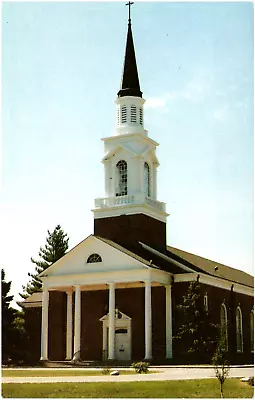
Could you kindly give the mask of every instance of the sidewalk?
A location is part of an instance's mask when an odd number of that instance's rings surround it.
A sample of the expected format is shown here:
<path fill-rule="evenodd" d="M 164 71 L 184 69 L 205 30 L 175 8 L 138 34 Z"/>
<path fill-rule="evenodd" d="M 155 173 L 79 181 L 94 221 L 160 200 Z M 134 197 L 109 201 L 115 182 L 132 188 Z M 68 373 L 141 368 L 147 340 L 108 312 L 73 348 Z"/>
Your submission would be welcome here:
<path fill-rule="evenodd" d="M 152 366 L 151 370 L 157 369 L 158 373 L 143 374 L 121 375 L 121 371 L 126 368 L 119 368 L 120 374 L 119 376 L 102 375 L 94 376 L 54 376 L 54 369 L 52 369 L 52 377 L 2 377 L 2 383 L 31 383 L 76 382 L 120 382 L 155 381 L 178 380 L 200 379 L 213 378 L 215 377 L 214 369 L 211 367 L 206 368 L 204 367 L 194 368 L 186 367 L 167 367 L 160 366 L 153 368 Z M 235 366 L 230 369 L 229 377 L 247 377 L 254 376 L 254 371 L 253 367 L 241 367 Z M 96 370 L 92 368 L 89 370 Z"/>

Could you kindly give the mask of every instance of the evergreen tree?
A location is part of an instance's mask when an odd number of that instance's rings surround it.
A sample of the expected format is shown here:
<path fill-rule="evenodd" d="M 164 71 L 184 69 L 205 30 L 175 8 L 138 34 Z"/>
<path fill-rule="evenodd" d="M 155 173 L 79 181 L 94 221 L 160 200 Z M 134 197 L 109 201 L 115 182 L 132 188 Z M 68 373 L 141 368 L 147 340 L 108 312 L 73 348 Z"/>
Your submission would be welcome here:
<path fill-rule="evenodd" d="M 182 303 L 177 306 L 177 328 L 174 337 L 175 344 L 180 354 L 190 355 L 190 361 L 200 362 L 208 362 L 211 358 L 217 342 L 218 326 L 212 323 L 210 313 L 205 308 L 201 291 L 200 284 L 197 282 L 191 282 L 188 289 L 187 293 L 183 296 Z"/>
<path fill-rule="evenodd" d="M 12 324 L 14 320 L 15 316 L 15 310 L 10 306 L 10 302 L 13 300 L 13 296 L 10 295 L 9 292 L 11 288 L 11 282 L 5 282 L 5 273 L 3 269 L 1 269 L 1 279 L 2 301 L 2 357 L 4 361 L 5 361 L 11 358 L 12 343 L 13 333 L 13 328 Z"/>
<path fill-rule="evenodd" d="M 36 260 L 31 257 L 31 261 L 36 265 L 34 274 L 30 273 L 28 274 L 31 278 L 31 279 L 26 286 L 22 286 L 24 292 L 19 295 L 25 299 L 30 295 L 37 291 L 41 291 L 42 285 L 38 275 L 58 260 L 65 255 L 68 248 L 68 243 L 69 239 L 62 229 L 60 225 L 57 225 L 53 232 L 48 231 L 48 236 L 46 239 L 46 243 L 44 248 L 40 246 L 39 256 L 41 260 Z"/>

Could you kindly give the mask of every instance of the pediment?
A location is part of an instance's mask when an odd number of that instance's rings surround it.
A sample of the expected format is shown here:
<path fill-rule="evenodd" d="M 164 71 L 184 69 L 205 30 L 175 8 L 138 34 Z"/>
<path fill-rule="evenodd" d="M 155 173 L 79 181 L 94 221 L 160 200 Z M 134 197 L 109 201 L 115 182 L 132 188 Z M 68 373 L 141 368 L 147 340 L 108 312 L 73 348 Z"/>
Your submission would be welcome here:
<path fill-rule="evenodd" d="M 115 318 L 118 319 L 127 320 L 131 320 L 131 318 L 119 310 L 116 309 L 115 312 Z M 108 321 L 109 319 L 109 313 L 100 318 L 100 321 Z"/>
<path fill-rule="evenodd" d="M 90 235 L 90 236 L 73 248 L 68 253 L 55 263 L 40 274 L 39 277 L 53 277 L 69 275 L 77 275 L 99 273 L 122 271 L 135 270 L 135 269 L 140 270 L 143 268 L 147 269 L 149 267 L 140 260 L 136 259 L 130 255 L 125 253 L 118 248 L 115 248 L 97 237 Z M 88 262 L 88 258 L 93 254 L 97 254 L 101 257 L 101 261 L 97 262 Z"/>
<path fill-rule="evenodd" d="M 127 146 L 128 145 L 122 144 L 114 148 L 109 151 L 102 160 L 103 164 L 106 160 L 107 161 L 115 156 L 119 153 L 122 152 L 127 153 L 132 156 L 134 156 L 138 155 Z"/>

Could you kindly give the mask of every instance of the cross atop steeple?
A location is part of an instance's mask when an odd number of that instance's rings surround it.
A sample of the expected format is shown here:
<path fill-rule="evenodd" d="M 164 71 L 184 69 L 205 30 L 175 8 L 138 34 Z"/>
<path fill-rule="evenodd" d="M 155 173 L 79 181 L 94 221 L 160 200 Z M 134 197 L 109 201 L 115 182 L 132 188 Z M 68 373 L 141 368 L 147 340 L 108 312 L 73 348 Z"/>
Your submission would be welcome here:
<path fill-rule="evenodd" d="M 130 1 L 127 3 L 125 4 L 128 5 L 129 9 L 129 17 L 128 22 L 131 23 L 131 15 L 130 17 L 131 5 L 132 5 L 135 3 Z"/>

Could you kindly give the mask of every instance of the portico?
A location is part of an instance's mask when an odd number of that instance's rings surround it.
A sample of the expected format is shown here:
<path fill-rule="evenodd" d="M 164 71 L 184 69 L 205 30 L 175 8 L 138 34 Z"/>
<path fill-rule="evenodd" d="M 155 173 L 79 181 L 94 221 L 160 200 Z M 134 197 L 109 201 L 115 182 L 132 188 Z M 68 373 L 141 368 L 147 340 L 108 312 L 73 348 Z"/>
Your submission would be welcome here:
<path fill-rule="evenodd" d="M 133 336 L 132 327 L 132 319 L 137 320 L 138 316 L 129 311 L 128 317 L 124 315 L 121 326 L 118 318 L 122 318 L 121 302 L 116 294 L 124 288 L 128 297 L 130 288 L 135 290 L 139 289 L 144 291 L 144 295 L 142 307 L 144 307 L 144 318 L 142 322 L 144 329 L 144 351 L 143 358 L 147 360 L 151 360 L 153 356 L 152 341 L 152 317 L 153 313 L 157 312 L 152 306 L 152 289 L 155 287 L 165 287 L 165 300 L 166 308 L 165 313 L 166 317 L 165 321 L 166 325 L 165 334 L 166 358 L 172 358 L 172 331 L 171 308 L 171 294 L 170 275 L 163 271 L 154 270 L 146 265 L 141 269 L 131 269 L 112 272 L 83 274 L 78 276 L 54 275 L 50 276 L 50 269 L 48 269 L 48 276 L 43 278 L 42 315 L 41 350 L 41 360 L 49 360 L 48 345 L 49 327 L 48 329 L 49 297 L 51 292 L 61 291 L 66 293 L 66 360 L 80 360 L 82 348 L 81 336 L 83 336 L 84 343 L 86 343 L 86 336 L 82 331 L 81 319 L 84 319 L 83 325 L 86 325 L 86 316 L 82 310 L 82 294 L 85 292 L 90 292 L 94 291 L 103 296 L 107 290 L 107 312 L 105 316 L 101 315 L 99 319 L 101 322 L 102 338 L 101 349 L 102 359 L 106 355 L 108 360 L 116 360 L 116 331 L 123 334 L 124 330 L 118 331 L 121 327 L 126 329 L 127 336 L 130 341 L 130 349 L 128 359 L 132 359 L 132 352 L 131 337 Z M 93 307 L 93 304 L 87 304 L 87 307 Z M 95 270 L 99 263 L 94 265 Z"/>

